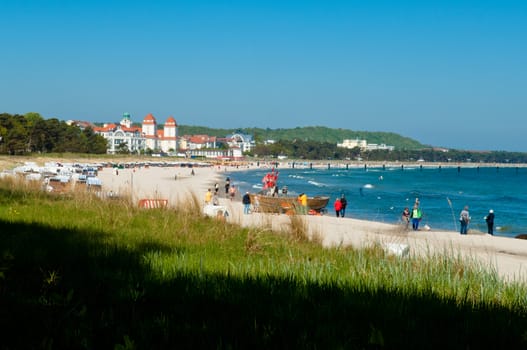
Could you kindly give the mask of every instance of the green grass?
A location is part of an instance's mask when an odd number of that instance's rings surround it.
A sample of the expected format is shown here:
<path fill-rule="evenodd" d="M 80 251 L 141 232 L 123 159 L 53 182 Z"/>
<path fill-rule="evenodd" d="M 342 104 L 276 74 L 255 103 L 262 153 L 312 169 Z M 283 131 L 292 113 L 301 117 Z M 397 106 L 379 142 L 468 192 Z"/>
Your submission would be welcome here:
<path fill-rule="evenodd" d="M 525 348 L 527 344 L 527 287 L 520 283 L 504 283 L 491 268 L 463 260 L 450 251 L 424 259 L 390 257 L 379 247 L 362 250 L 343 248 L 324 249 L 314 240 L 306 238 L 304 224 L 300 218 L 292 218 L 290 232 L 273 233 L 268 228 L 245 229 L 199 215 L 199 200 L 191 197 L 174 209 L 160 210 L 141 210 L 127 199 L 102 201 L 89 195 L 49 195 L 13 181 L 2 181 L 0 185 L 0 328 L 2 332 L 1 349 L 38 348 L 121 348 L 358 348 Z"/>

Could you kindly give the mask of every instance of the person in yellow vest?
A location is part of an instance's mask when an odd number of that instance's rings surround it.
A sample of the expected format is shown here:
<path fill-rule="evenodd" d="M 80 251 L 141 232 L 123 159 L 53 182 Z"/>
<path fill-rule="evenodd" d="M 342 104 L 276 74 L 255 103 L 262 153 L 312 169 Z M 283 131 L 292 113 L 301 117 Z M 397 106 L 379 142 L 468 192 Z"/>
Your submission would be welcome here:
<path fill-rule="evenodd" d="M 205 195 L 205 205 L 209 205 L 211 203 L 212 197 L 213 196 L 212 193 L 211 189 L 208 189 L 208 190 Z"/>
<path fill-rule="evenodd" d="M 307 214 L 307 196 L 305 193 L 301 193 L 298 197 L 297 200 L 300 205 L 299 208 L 299 213 L 302 214 Z"/>
<path fill-rule="evenodd" d="M 416 203 L 414 206 L 412 211 L 410 215 L 412 223 L 412 227 L 414 231 L 417 231 L 419 226 L 419 222 L 421 221 L 422 215 L 421 209 L 420 209 L 418 204 Z"/>

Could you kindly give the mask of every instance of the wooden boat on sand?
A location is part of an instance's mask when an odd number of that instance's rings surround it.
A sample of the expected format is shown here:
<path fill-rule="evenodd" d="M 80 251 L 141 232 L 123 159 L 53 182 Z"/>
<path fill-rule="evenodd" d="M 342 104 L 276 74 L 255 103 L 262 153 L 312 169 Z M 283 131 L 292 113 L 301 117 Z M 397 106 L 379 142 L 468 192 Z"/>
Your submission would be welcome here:
<path fill-rule="evenodd" d="M 260 212 L 269 213 L 300 213 L 300 205 L 298 202 L 296 197 L 284 196 L 271 196 L 264 194 L 250 194 L 251 202 L 256 209 Z M 313 197 L 308 197 L 307 204 L 307 210 L 316 212 L 318 213 L 326 207 L 329 201 L 329 196 L 315 196 Z"/>
<path fill-rule="evenodd" d="M 279 194 L 277 185 L 278 179 L 278 172 L 273 169 L 272 171 L 264 176 L 262 180 L 263 186 L 263 191 L 258 194 L 250 194 L 251 199 L 251 203 L 256 211 L 267 213 L 288 213 L 286 214 L 303 213 L 305 214 L 310 213 L 320 213 L 327 205 L 329 201 L 329 196 L 316 196 L 307 198 L 307 208 L 302 208 L 297 199 L 297 197 L 287 196 L 287 187 L 282 188 L 282 194 Z"/>

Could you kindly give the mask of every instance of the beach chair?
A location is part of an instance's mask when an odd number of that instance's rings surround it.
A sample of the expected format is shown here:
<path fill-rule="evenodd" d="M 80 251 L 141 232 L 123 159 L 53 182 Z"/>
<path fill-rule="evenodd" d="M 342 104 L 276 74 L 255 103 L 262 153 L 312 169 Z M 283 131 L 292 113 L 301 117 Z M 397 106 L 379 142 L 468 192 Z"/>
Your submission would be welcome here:
<path fill-rule="evenodd" d="M 166 208 L 168 205 L 168 200 L 166 199 L 140 199 L 139 202 L 139 207 L 142 208 L 149 209 Z"/>

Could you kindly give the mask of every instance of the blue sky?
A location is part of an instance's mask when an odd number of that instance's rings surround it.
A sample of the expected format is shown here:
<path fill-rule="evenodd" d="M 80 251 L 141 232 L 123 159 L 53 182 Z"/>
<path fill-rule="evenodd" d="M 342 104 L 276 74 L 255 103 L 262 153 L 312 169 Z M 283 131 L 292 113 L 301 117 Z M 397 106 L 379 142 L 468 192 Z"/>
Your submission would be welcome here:
<path fill-rule="evenodd" d="M 527 1 L 376 1 L 204 1 L 82 0 L 74 1 L 0 0 L 0 112 L 15 113 L 39 112 L 44 118 L 77 119 L 97 122 L 116 121 L 127 111 L 138 123 L 150 112 L 162 123 L 171 114 L 179 124 L 229 128 L 247 127 L 284 128 L 316 125 L 354 130 L 395 132 L 430 145 L 475 150 L 527 151 Z"/>

